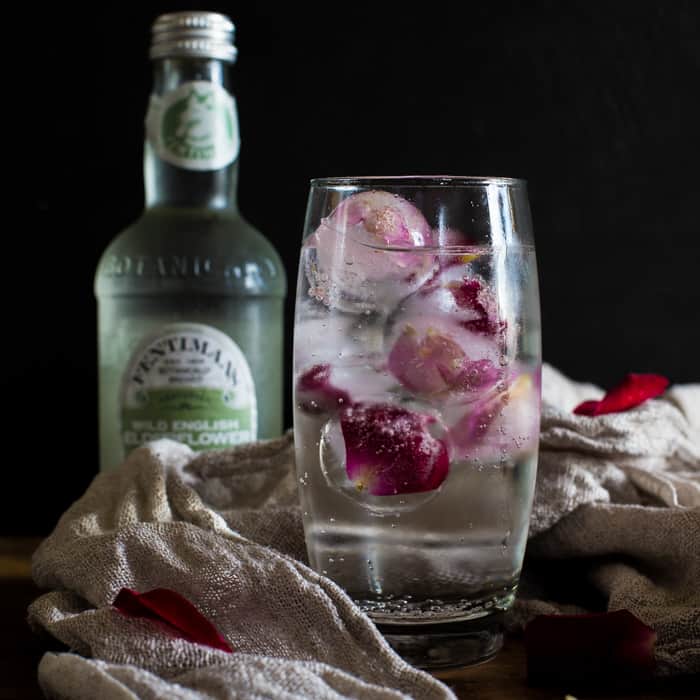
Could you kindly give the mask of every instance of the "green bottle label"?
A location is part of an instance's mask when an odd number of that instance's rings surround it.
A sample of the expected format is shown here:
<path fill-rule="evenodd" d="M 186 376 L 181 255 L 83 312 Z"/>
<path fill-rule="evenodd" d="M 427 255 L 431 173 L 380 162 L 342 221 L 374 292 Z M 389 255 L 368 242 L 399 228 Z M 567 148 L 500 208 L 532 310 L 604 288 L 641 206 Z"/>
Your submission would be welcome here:
<path fill-rule="evenodd" d="M 169 438 L 187 444 L 194 450 L 217 449 L 255 440 L 257 436 L 257 407 L 254 383 L 246 358 L 233 340 L 217 329 L 201 324 L 180 323 L 166 326 L 144 340 L 133 354 L 122 384 L 121 407 L 121 436 L 126 453 L 146 442 L 162 438 Z"/>
<path fill-rule="evenodd" d="M 237 114 L 234 98 L 220 85 L 205 81 L 193 81 L 182 84 L 174 90 L 162 96 L 152 96 L 146 119 L 146 130 L 149 141 L 160 158 L 181 168 L 195 170 L 216 170 L 228 166 L 238 155 L 240 142 Z"/>

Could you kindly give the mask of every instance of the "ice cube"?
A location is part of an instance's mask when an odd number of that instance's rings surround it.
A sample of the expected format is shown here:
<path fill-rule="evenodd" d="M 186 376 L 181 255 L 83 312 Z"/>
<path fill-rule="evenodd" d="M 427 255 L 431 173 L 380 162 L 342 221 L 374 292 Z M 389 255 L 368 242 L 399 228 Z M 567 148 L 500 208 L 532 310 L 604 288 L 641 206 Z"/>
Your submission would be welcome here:
<path fill-rule="evenodd" d="M 407 390 L 432 401 L 469 401 L 489 390 L 501 379 L 503 371 L 500 365 L 504 349 L 504 323 L 499 319 L 495 299 L 482 278 L 465 275 L 463 265 L 461 269 L 448 268 L 401 302 L 389 319 L 386 328 L 385 346 L 390 370 Z"/>
<path fill-rule="evenodd" d="M 369 191 L 355 194 L 344 200 L 306 241 L 304 257 L 310 296 L 331 307 L 355 312 L 387 310 L 399 300 L 413 291 L 431 276 L 437 264 L 435 252 L 419 250 L 433 244 L 433 232 L 420 211 L 407 200 L 387 192 Z"/>
<path fill-rule="evenodd" d="M 434 417 L 410 411 L 390 404 L 374 403 L 356 403 L 342 411 L 326 423 L 321 433 L 320 457 L 322 471 L 329 485 L 366 509 L 377 514 L 386 514 L 418 507 L 434 497 L 446 478 L 449 470 L 449 456 L 444 441 L 430 433 L 428 425 L 437 421 Z"/>
<path fill-rule="evenodd" d="M 304 370 L 315 364 L 326 363 L 336 366 L 363 364 L 377 364 L 383 349 L 383 337 L 384 321 L 373 315 L 353 314 L 316 307 L 312 313 L 305 307 L 301 307 L 297 314 L 294 345 L 295 365 L 298 370 Z"/>
<path fill-rule="evenodd" d="M 497 463 L 532 451 L 536 448 L 539 436 L 540 398 L 539 371 L 529 372 L 516 366 L 510 372 L 510 380 L 503 391 L 493 391 L 482 396 L 474 403 L 461 407 L 454 405 L 444 414 L 448 427 L 448 438 L 453 453 L 457 459 L 478 459 L 484 462 Z"/>

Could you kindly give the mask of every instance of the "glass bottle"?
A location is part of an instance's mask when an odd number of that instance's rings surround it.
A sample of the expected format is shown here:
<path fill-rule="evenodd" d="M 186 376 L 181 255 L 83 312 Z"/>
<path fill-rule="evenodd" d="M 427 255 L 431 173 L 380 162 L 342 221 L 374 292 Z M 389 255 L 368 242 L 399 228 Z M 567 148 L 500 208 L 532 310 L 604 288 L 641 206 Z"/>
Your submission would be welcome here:
<path fill-rule="evenodd" d="M 165 436 L 188 444 L 195 450 L 221 448 L 282 433 L 283 306 L 287 283 L 281 261 L 272 244 L 240 215 L 236 199 L 239 141 L 235 101 L 229 90 L 228 68 L 236 59 L 231 20 L 221 14 L 204 12 L 177 12 L 156 18 L 150 54 L 154 64 L 154 83 L 147 116 L 144 158 L 145 208 L 139 219 L 111 241 L 98 263 L 95 281 L 98 310 L 100 452 L 101 470 L 116 466 L 133 447 Z"/>

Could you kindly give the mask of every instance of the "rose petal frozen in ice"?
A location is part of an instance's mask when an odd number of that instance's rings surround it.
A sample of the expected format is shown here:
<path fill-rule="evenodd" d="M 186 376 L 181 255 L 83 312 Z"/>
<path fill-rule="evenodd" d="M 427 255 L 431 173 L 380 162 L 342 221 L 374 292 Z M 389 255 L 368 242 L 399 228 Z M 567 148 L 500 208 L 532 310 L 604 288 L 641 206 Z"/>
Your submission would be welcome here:
<path fill-rule="evenodd" d="M 437 490 L 447 476 L 449 468 L 448 452 L 443 441 L 430 434 L 428 427 L 436 418 L 388 404 L 358 404 L 343 409 L 340 415 L 340 425 L 345 446 L 345 467 L 347 476 L 357 491 L 376 496 L 389 496 Z"/>
<path fill-rule="evenodd" d="M 503 374 L 502 368 L 495 366 L 489 359 L 473 360 L 465 360 L 461 367 L 460 373 L 454 386 L 460 391 L 469 392 L 481 392 L 485 391 L 496 384 Z"/>
<path fill-rule="evenodd" d="M 345 231 L 354 226 L 362 226 L 362 240 L 371 245 L 406 247 L 426 246 L 432 244 L 432 231 L 421 212 L 411 203 L 397 195 L 382 191 L 369 191 L 355 194 L 345 200 L 336 208 L 327 221 L 339 231 Z"/>
<path fill-rule="evenodd" d="M 461 324 L 469 330 L 488 335 L 495 335 L 503 330 L 504 323 L 498 319 L 495 301 L 485 284 L 477 278 L 464 277 L 460 280 L 451 282 L 447 285 L 459 309 L 471 311 L 476 315 L 472 318 L 463 320 Z"/>
<path fill-rule="evenodd" d="M 343 308 L 373 308 L 401 298 L 419 286 L 431 273 L 436 263 L 436 255 L 418 252 L 414 253 L 409 250 L 433 245 L 432 230 L 419 210 L 405 199 L 384 191 L 370 191 L 355 194 L 344 200 L 307 240 L 305 246 L 314 250 L 316 254 L 307 260 L 306 272 L 310 287 L 309 294 L 328 305 Z"/>
<path fill-rule="evenodd" d="M 448 316 L 450 321 L 473 333 L 493 338 L 497 342 L 502 342 L 506 326 L 505 321 L 500 318 L 498 303 L 495 295 L 486 282 L 477 274 L 470 271 L 467 263 L 455 264 L 451 263 L 443 267 L 410 298 L 413 308 L 407 307 L 409 313 L 429 314 L 433 315 L 437 312 Z"/>
<path fill-rule="evenodd" d="M 661 375 L 651 374 L 641 374 L 629 373 L 622 382 L 609 391 L 601 400 L 596 401 L 592 400 L 581 403 L 574 409 L 574 413 L 579 415 L 596 416 L 609 413 L 625 411 L 635 407 L 647 400 L 661 395 L 669 385 L 669 380 Z"/>
<path fill-rule="evenodd" d="M 298 378 L 296 386 L 296 401 L 299 408 L 309 413 L 322 413 L 332 411 L 350 404 L 350 397 L 347 392 L 333 385 L 330 381 L 330 364 L 319 364 L 310 368 Z"/>
<path fill-rule="evenodd" d="M 449 434 L 451 443 L 463 456 L 478 445 L 501 413 L 507 402 L 507 392 L 490 393 L 483 396 L 469 407 L 461 420 L 450 428 Z"/>
<path fill-rule="evenodd" d="M 450 392 L 468 392 L 483 391 L 496 383 L 503 372 L 488 359 L 472 360 L 468 357 L 461 345 L 448 332 L 430 325 L 422 334 L 411 323 L 406 323 L 391 350 L 388 359 L 388 368 L 404 387 L 412 392 L 424 395 L 440 395 Z"/>
<path fill-rule="evenodd" d="M 442 270 L 440 275 L 401 302 L 391 316 L 387 325 L 385 342 L 389 369 L 397 378 L 404 388 L 423 397 L 464 401 L 472 400 L 471 394 L 485 391 L 502 378 L 500 364 L 505 344 L 504 323 L 499 320 L 495 301 L 480 278 L 465 276 L 465 264 L 457 268 Z"/>
<path fill-rule="evenodd" d="M 536 447 L 539 435 L 540 399 L 539 373 L 520 372 L 516 374 L 503 391 L 487 393 L 471 404 L 464 407 L 466 412 L 449 428 L 449 441 L 455 455 L 461 458 L 483 459 L 497 461 L 504 456 L 531 451 Z"/>

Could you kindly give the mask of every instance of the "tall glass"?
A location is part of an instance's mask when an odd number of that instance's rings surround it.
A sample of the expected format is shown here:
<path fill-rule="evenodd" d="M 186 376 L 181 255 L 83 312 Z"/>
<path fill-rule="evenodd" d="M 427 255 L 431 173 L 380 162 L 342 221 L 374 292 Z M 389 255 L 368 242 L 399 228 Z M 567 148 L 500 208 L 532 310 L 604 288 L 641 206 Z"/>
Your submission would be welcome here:
<path fill-rule="evenodd" d="M 505 178 L 459 177 L 323 178 L 311 182 L 297 288 L 294 341 L 294 418 L 296 457 L 307 548 L 312 568 L 338 582 L 375 621 L 391 643 L 412 663 L 429 669 L 475 663 L 495 655 L 502 643 L 500 620 L 514 600 L 525 549 L 535 480 L 539 429 L 541 349 L 538 286 L 532 229 L 525 181 Z"/>

